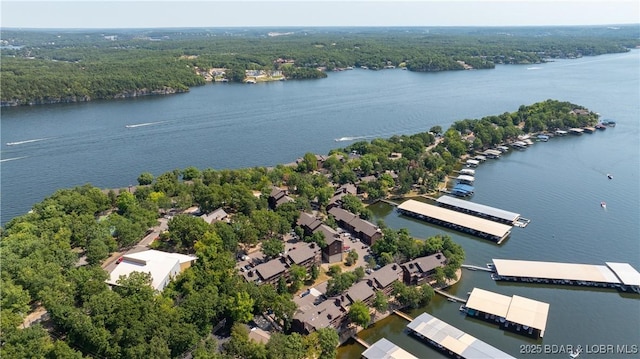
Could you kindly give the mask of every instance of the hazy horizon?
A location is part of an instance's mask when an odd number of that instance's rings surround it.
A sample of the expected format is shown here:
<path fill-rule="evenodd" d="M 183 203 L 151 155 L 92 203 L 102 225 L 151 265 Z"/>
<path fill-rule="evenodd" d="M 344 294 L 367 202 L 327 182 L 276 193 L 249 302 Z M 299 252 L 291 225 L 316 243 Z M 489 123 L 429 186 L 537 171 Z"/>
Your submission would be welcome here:
<path fill-rule="evenodd" d="M 243 28 L 358 27 L 538 27 L 561 26 L 608 26 L 640 24 L 640 2 L 625 0 L 571 0 L 549 1 L 517 0 L 419 0 L 397 1 L 356 0 L 346 1 L 314 0 L 296 0 L 272 1 L 268 0 L 236 1 L 205 0 L 197 1 L 163 1 L 159 0 L 117 1 L 92 0 L 74 1 L 51 0 L 47 1 L 21 0 L 0 1 L 1 16 L 0 27 L 26 29 L 141 29 L 164 28 Z"/>

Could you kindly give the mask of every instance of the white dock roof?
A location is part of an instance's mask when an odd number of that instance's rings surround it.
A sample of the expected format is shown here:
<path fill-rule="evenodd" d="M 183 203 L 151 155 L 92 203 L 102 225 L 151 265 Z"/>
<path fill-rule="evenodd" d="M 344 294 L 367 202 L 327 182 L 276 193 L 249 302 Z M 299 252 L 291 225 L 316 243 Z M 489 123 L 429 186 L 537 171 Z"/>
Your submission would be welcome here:
<path fill-rule="evenodd" d="M 444 195 L 437 199 L 437 202 L 448 205 L 458 207 L 476 212 L 483 213 L 499 218 L 510 221 L 516 221 L 520 216 L 520 214 L 496 208 L 485 205 L 479 204 L 464 200 L 449 196 Z"/>
<path fill-rule="evenodd" d="M 476 179 L 472 176 L 462 174 L 457 177 L 457 180 L 469 182 L 474 182 L 475 180 Z"/>
<path fill-rule="evenodd" d="M 549 307 L 548 303 L 538 301 L 515 295 L 511 297 L 478 288 L 474 288 L 471 293 L 465 306 L 472 309 L 502 317 L 511 322 L 534 328 L 540 330 L 542 337 L 546 328 Z"/>
<path fill-rule="evenodd" d="M 511 230 L 512 226 L 507 225 L 488 220 L 440 207 L 413 200 L 407 200 L 398 206 L 398 209 L 407 211 L 439 220 L 452 223 L 501 238 L 505 237 Z"/>
<path fill-rule="evenodd" d="M 516 260 L 493 259 L 497 274 L 501 276 L 526 277 L 532 278 L 561 279 L 576 281 L 586 281 L 608 283 L 620 283 L 620 281 L 612 271 L 607 266 L 601 265 L 580 264 L 536 261 Z"/>
<path fill-rule="evenodd" d="M 408 328 L 453 352 L 463 358 L 470 359 L 488 359 L 493 358 L 506 359 L 514 357 L 454 327 L 427 313 L 423 313 L 407 325 Z"/>
<path fill-rule="evenodd" d="M 393 343 L 385 338 L 382 338 L 376 342 L 367 349 L 362 353 L 362 357 L 366 359 L 418 359 L 418 358 Z"/>
<path fill-rule="evenodd" d="M 623 284 L 627 285 L 640 286 L 640 273 L 629 264 L 627 263 L 606 262 L 605 264 L 609 267 L 620 280 Z"/>

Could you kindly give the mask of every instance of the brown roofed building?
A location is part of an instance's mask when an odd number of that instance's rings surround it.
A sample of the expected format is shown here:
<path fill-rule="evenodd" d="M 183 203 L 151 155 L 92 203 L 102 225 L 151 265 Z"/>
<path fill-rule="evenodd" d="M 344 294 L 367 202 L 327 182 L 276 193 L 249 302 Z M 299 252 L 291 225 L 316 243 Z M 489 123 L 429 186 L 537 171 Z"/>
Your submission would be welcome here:
<path fill-rule="evenodd" d="M 311 214 L 305 212 L 301 212 L 296 224 L 304 229 L 305 235 L 310 236 L 322 223 L 322 221 Z"/>
<path fill-rule="evenodd" d="M 302 266 L 308 268 L 320 262 L 320 251 L 318 246 L 314 242 L 309 244 L 304 244 L 299 246 L 295 249 L 290 250 L 287 254 L 287 258 L 290 263 Z"/>
<path fill-rule="evenodd" d="M 368 305 L 372 304 L 375 294 L 372 288 L 367 282 L 363 280 L 353 285 L 346 291 L 345 295 L 349 300 L 351 304 L 359 300 L 363 302 Z"/>
<path fill-rule="evenodd" d="M 324 234 L 325 241 L 327 245 L 322 250 L 322 257 L 323 261 L 330 263 L 341 262 L 343 259 L 343 241 L 338 233 L 332 228 L 327 225 L 323 224 L 316 229 Z"/>
<path fill-rule="evenodd" d="M 307 306 L 303 308 L 299 308 L 294 315 L 292 325 L 293 329 L 301 333 L 306 334 L 312 333 L 318 329 L 331 327 L 337 329 L 343 324 L 346 318 L 346 311 L 339 298 L 336 297 L 325 300 L 317 305 Z"/>
<path fill-rule="evenodd" d="M 265 283 L 269 283 L 273 284 L 277 282 L 281 276 L 286 275 L 288 268 L 280 257 L 272 260 L 265 263 L 259 265 L 254 268 L 255 272 L 258 276 L 258 279 Z"/>
<path fill-rule="evenodd" d="M 354 214 L 341 208 L 335 207 L 329 210 L 328 213 L 334 217 L 339 226 L 343 228 L 348 231 L 352 231 L 353 227 L 349 223 L 358 217 Z"/>
<path fill-rule="evenodd" d="M 413 261 L 407 262 L 401 265 L 403 273 L 403 281 L 408 285 L 421 285 L 431 281 L 435 272 L 436 268 L 446 265 L 447 258 L 441 253 L 436 253 L 431 255 L 414 259 Z"/>
<path fill-rule="evenodd" d="M 391 263 L 375 271 L 365 278 L 369 281 L 371 281 L 371 285 L 377 290 L 383 291 L 386 295 L 390 295 L 393 289 L 393 283 L 401 279 L 403 271 L 402 272 L 401 266 L 395 263 Z"/>
<path fill-rule="evenodd" d="M 284 203 L 292 202 L 295 200 L 288 196 L 288 191 L 277 187 L 273 187 L 271 192 L 268 198 L 268 203 L 270 208 L 275 209 L 280 205 Z"/>
<path fill-rule="evenodd" d="M 350 212 L 338 207 L 334 207 L 329 210 L 329 214 L 333 215 L 339 226 L 352 233 L 364 243 L 370 246 L 374 244 L 376 240 L 380 239 L 383 235 L 381 230 L 375 225 L 368 221 L 362 219 Z"/>

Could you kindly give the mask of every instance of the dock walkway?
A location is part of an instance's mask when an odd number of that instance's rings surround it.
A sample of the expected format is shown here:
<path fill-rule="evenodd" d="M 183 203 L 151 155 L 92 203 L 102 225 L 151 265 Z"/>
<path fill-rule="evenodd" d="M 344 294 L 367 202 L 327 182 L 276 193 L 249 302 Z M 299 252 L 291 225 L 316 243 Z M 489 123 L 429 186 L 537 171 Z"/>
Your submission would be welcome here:
<path fill-rule="evenodd" d="M 371 346 L 368 343 L 361 339 L 357 337 L 358 336 L 354 334 L 352 337 L 355 341 L 363 346 L 368 349 Z"/>
<path fill-rule="evenodd" d="M 398 310 L 394 310 L 393 313 L 410 322 L 414 320 L 414 318 L 413 318 L 407 314 L 402 312 Z"/>
<path fill-rule="evenodd" d="M 493 270 L 485 267 L 482 267 L 471 265 L 462 264 L 461 267 L 464 268 L 472 270 L 477 270 L 489 272 L 493 272 Z"/>
<path fill-rule="evenodd" d="M 467 302 L 467 300 L 460 298 L 444 291 L 440 289 L 435 289 L 434 287 L 434 291 L 439 294 L 451 299 L 455 300 L 456 302 L 465 303 Z"/>

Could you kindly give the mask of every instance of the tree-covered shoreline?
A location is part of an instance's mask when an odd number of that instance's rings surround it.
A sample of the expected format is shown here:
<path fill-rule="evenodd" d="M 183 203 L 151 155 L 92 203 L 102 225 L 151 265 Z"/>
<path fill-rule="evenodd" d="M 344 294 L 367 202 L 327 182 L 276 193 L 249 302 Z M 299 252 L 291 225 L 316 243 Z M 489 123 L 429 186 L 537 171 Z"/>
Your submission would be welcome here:
<path fill-rule="evenodd" d="M 241 83 L 250 70 L 280 71 L 289 79 L 312 79 L 326 77 L 326 72 L 351 67 L 378 69 L 404 67 L 411 71 L 428 72 L 472 69 L 492 69 L 498 64 L 526 64 L 539 63 L 558 58 L 572 58 L 622 52 L 640 45 L 637 25 L 625 25 L 614 29 L 603 26 L 577 27 L 416 28 L 307 28 L 265 29 L 260 28 L 168 29 L 38 30 L 2 29 L 1 104 L 7 106 L 61 103 L 183 92 L 205 83 L 202 73 L 212 69 L 225 69 L 225 79 Z"/>
<path fill-rule="evenodd" d="M 60 190 L 34 206 L 31 212 L 8 221 L 0 236 L 2 295 L 0 323 L 1 357 L 79 358 L 85 356 L 117 358 L 178 357 L 189 351 L 196 358 L 271 358 L 334 357 L 336 336 L 333 329 L 318 331 L 306 337 L 296 333 L 276 333 L 266 345 L 249 341 L 242 323 L 254 315 L 269 312 L 286 328 L 295 310 L 291 296 L 299 287 L 299 281 L 273 286 L 244 281 L 235 268 L 238 246 L 269 245 L 293 229 L 302 234 L 296 224 L 300 211 L 311 211 L 312 204 L 322 214 L 338 184 L 356 184 L 362 197 L 370 201 L 389 196 L 405 196 L 411 191 L 426 192 L 436 189 L 439 181 L 458 166 L 466 153 L 508 141 L 523 133 L 589 126 L 597 124 L 598 115 L 570 102 L 547 100 L 496 116 L 457 121 L 436 140 L 442 129 L 436 126 L 428 132 L 353 143 L 345 148 L 332 150 L 319 167 L 318 157 L 308 152 L 295 166 L 260 167 L 235 170 L 198 169 L 193 167 L 157 175 L 142 173 L 136 191 L 103 191 L 90 185 Z M 110 253 L 134 245 L 164 212 L 183 210 L 196 205 L 205 213 L 221 207 L 232 216 L 231 223 L 217 222 L 210 225 L 199 218 L 185 214 L 175 215 L 156 245 L 197 256 L 196 263 L 175 279 L 163 292 L 155 294 L 146 275 L 130 275 L 111 291 L 106 283 L 107 274 L 100 266 Z M 399 263 L 441 250 L 450 261 L 438 274 L 438 282 L 451 278 L 464 259 L 464 251 L 446 235 L 416 240 L 405 230 L 392 230 L 379 223 L 386 233 L 372 248 L 374 264 Z M 419 289 L 396 285 L 393 292 L 400 305 L 415 306 L 427 302 L 432 293 L 425 287 Z M 222 353 L 211 336 L 212 327 L 224 319 L 235 323 Z M 294 200 L 269 210 L 267 197 L 273 186 L 288 188 Z M 50 319 L 44 323 L 22 328 L 24 317 L 39 304 L 48 311 Z M 341 200 L 344 208 L 366 219 L 371 215 L 357 196 L 346 196 Z M 336 275 L 332 285 L 338 291 L 344 277 Z M 88 265 L 77 265 L 81 255 L 86 256 Z M 383 308 L 386 298 L 375 301 Z M 305 241 L 317 241 L 310 235 Z M 355 321 L 365 320 L 354 314 Z M 336 223 L 327 217 L 327 224 Z"/>

